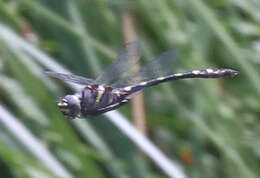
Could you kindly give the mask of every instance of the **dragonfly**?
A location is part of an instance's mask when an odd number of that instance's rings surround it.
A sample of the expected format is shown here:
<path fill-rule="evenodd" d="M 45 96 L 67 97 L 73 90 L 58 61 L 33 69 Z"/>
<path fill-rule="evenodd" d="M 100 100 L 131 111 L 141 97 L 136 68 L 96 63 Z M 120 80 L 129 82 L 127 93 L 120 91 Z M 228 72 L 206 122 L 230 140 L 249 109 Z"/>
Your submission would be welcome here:
<path fill-rule="evenodd" d="M 140 67 L 138 71 L 129 70 L 138 65 L 137 64 L 141 56 L 141 51 L 140 42 L 137 41 L 127 44 L 125 48 L 118 54 L 116 59 L 106 68 L 100 73 L 96 79 L 88 78 L 76 75 L 59 73 L 50 71 L 46 71 L 45 74 L 49 77 L 58 79 L 67 82 L 83 85 L 84 87 L 81 91 L 76 93 L 67 95 L 56 103 L 62 113 L 70 119 L 78 118 L 82 118 L 90 116 L 96 116 L 118 108 L 123 105 L 129 102 L 130 99 L 137 93 L 145 88 L 159 84 L 168 81 L 172 81 L 181 79 L 196 78 L 218 78 L 226 76 L 234 76 L 238 75 L 238 71 L 225 68 L 211 68 L 200 70 L 193 70 L 181 73 L 172 73 L 173 66 L 178 56 L 178 52 L 175 50 L 165 52 L 158 56 L 156 59 L 149 62 L 142 67 Z M 128 74 L 124 77 L 119 77 L 126 73 Z"/>

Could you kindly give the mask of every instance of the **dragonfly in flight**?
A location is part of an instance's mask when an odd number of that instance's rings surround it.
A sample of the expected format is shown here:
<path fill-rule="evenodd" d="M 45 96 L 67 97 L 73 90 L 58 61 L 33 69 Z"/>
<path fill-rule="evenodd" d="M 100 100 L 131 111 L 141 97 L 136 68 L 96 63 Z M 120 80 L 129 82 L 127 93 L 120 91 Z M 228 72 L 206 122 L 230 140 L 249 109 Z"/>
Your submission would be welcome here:
<path fill-rule="evenodd" d="M 163 82 L 191 78 L 218 78 L 226 76 L 233 76 L 238 75 L 237 71 L 231 69 L 219 68 L 221 69 L 211 68 L 200 70 L 193 70 L 188 72 L 178 73 L 173 73 L 172 71 L 173 65 L 177 57 L 177 51 L 167 51 L 163 53 L 154 60 L 151 61 L 139 68 L 139 71 L 130 73 L 129 75 L 120 79 L 120 75 L 127 72 L 137 63 L 141 56 L 141 49 L 139 41 L 127 44 L 125 49 L 120 52 L 114 62 L 107 67 L 96 79 L 87 78 L 71 74 L 65 74 L 48 71 L 45 72 L 46 75 L 53 78 L 59 79 L 66 82 L 70 82 L 85 86 L 83 90 L 79 92 L 65 96 L 64 98 L 57 102 L 57 104 L 63 114 L 64 115 L 71 119 L 79 117 L 95 116 L 115 109 L 129 102 L 129 101 L 134 94 L 144 89 L 144 88 L 159 84 Z"/>

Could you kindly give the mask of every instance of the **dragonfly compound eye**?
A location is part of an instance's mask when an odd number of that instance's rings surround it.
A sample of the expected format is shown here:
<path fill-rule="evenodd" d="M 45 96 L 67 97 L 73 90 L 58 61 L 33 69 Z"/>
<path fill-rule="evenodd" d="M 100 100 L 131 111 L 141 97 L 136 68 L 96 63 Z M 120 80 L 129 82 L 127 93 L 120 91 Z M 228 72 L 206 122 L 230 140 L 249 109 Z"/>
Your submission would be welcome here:
<path fill-rule="evenodd" d="M 60 110 L 63 114 L 64 115 L 70 117 L 68 118 L 73 118 L 79 115 L 80 113 L 80 100 L 78 96 L 74 95 L 66 95 L 63 99 L 57 102 L 57 104 L 60 109 Z"/>

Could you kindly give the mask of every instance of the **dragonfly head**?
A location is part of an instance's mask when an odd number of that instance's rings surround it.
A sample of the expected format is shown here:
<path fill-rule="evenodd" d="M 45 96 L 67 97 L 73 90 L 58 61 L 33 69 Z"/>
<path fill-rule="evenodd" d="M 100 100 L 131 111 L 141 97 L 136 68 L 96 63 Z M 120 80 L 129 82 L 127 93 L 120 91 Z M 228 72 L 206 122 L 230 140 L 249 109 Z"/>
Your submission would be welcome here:
<path fill-rule="evenodd" d="M 59 106 L 61 113 L 62 111 L 62 114 L 70 118 L 70 119 L 74 119 L 76 117 L 80 115 L 81 108 L 80 103 L 81 101 L 79 96 L 75 95 L 66 95 L 64 98 L 57 102 L 58 108 Z"/>

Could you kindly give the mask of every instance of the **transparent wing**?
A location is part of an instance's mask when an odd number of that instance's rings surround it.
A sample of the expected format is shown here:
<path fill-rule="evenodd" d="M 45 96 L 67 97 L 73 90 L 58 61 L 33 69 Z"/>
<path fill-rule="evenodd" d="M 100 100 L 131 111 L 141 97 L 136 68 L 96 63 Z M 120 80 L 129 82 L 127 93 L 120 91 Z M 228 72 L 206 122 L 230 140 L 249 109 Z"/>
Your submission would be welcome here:
<path fill-rule="evenodd" d="M 87 78 L 71 74 L 65 74 L 53 72 L 47 71 L 43 73 L 45 73 L 45 75 L 46 75 L 53 78 L 59 79 L 64 81 L 78 84 L 83 85 L 89 85 L 94 83 L 94 80 L 92 79 Z"/>
<path fill-rule="evenodd" d="M 100 84 L 108 84 L 114 79 L 120 76 L 121 73 L 125 72 L 136 64 L 139 59 L 140 59 L 141 55 L 141 51 L 140 42 L 136 41 L 138 42 L 129 43 L 124 50 L 123 50 L 119 53 L 117 57 L 112 64 L 111 64 L 96 78 L 95 83 Z"/>
<path fill-rule="evenodd" d="M 149 62 L 142 67 L 141 67 L 139 71 L 119 80 L 111 86 L 119 88 L 127 86 L 136 84 L 140 82 L 149 80 L 168 75 L 173 73 L 173 70 L 174 64 L 178 56 L 178 51 L 176 50 L 172 51 L 168 51 L 163 53 L 154 60 L 153 60 L 150 62 Z"/>

